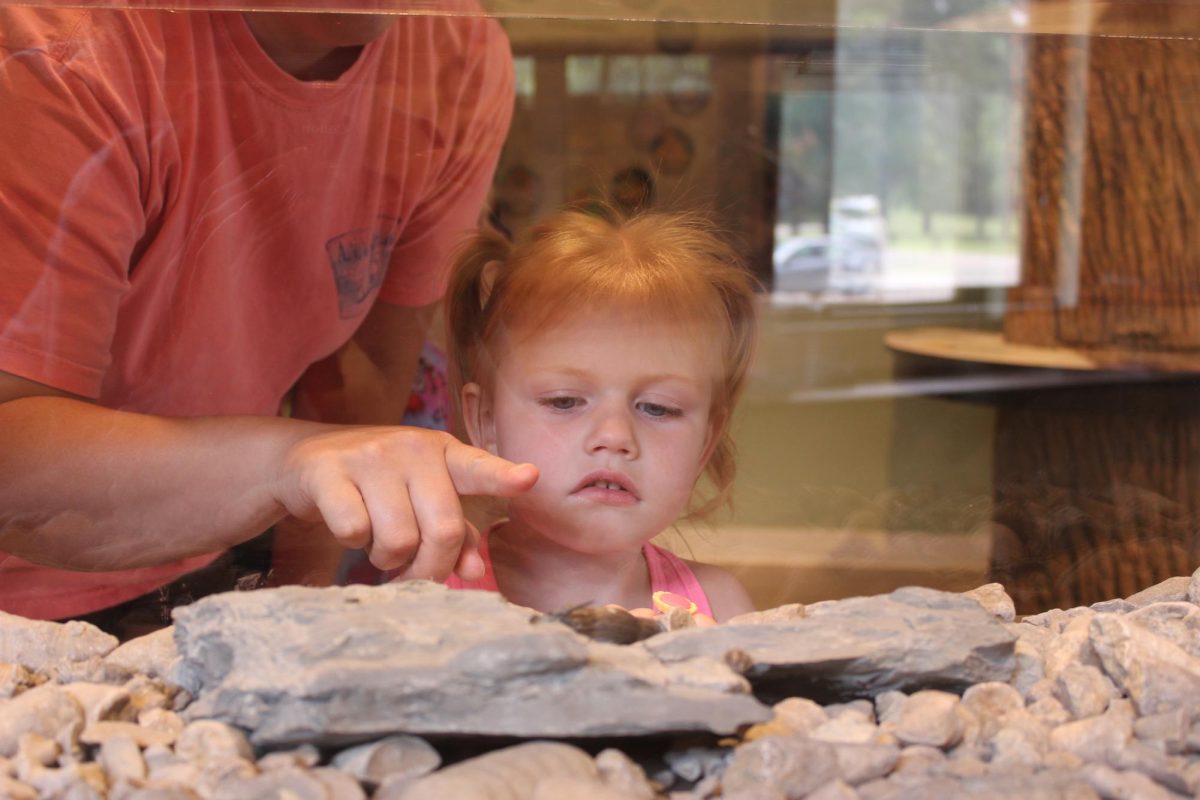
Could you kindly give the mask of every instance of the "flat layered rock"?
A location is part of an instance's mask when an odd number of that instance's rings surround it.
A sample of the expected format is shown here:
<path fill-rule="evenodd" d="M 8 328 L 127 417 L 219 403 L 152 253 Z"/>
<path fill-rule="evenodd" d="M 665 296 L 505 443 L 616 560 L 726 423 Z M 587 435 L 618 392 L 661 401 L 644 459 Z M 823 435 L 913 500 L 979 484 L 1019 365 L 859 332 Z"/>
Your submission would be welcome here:
<path fill-rule="evenodd" d="M 829 700 L 869 697 L 890 690 L 944 689 L 959 692 L 976 683 L 993 681 L 1008 682 L 1015 668 L 1014 647 L 1017 637 L 998 619 L 973 600 L 957 594 L 909 587 L 888 594 L 809 605 L 806 617 L 789 621 L 749 625 L 732 624 L 673 632 L 648 639 L 646 648 L 666 662 L 703 657 L 722 658 L 730 651 L 742 651 L 749 666 L 743 671 L 759 693 L 770 696 L 805 696 Z"/>
<path fill-rule="evenodd" d="M 0 663 L 17 664 L 30 669 L 46 672 L 69 664 L 105 656 L 117 647 L 119 640 L 90 624 L 79 621 L 63 623 L 35 620 L 0 612 Z"/>
<path fill-rule="evenodd" d="M 770 717 L 770 710 L 751 696 L 749 684 L 722 661 L 720 654 L 662 661 L 641 644 L 626 646 L 598 644 L 531 610 L 509 605 L 494 593 L 449 590 L 438 584 L 411 582 L 375 587 L 359 586 L 319 589 L 293 587 L 216 595 L 175 611 L 175 638 L 180 659 L 173 680 L 195 696 L 188 717 L 216 719 L 249 731 L 254 745 L 272 747 L 302 743 L 339 744 L 397 733 L 431 736 L 594 737 L 658 735 L 698 732 L 726 735 Z"/>

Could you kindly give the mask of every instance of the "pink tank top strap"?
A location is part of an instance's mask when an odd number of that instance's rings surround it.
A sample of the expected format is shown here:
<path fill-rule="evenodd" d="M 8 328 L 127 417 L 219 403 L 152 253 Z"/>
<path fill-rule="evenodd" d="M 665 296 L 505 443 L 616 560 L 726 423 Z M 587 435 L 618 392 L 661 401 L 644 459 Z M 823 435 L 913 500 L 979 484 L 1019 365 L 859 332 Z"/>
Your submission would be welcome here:
<path fill-rule="evenodd" d="M 712 611 L 705 592 L 691 568 L 681 559 L 669 551 L 648 543 L 642 549 L 648 567 L 652 592 L 668 591 L 683 595 L 695 603 L 699 612 L 712 616 Z"/>

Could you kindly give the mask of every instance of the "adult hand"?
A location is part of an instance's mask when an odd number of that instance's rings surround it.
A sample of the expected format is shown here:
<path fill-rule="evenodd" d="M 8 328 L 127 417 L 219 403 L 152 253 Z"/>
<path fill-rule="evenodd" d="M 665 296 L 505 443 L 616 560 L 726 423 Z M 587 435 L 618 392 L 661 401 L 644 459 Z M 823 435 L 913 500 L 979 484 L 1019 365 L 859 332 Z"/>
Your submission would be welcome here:
<path fill-rule="evenodd" d="M 515 496 L 531 488 L 538 479 L 537 468 L 530 464 L 517 465 L 465 444 L 447 433 L 407 427 L 343 427 L 332 429 L 324 428 L 293 443 L 284 460 L 275 495 L 290 515 L 309 521 L 322 520 L 340 543 L 347 548 L 366 549 L 371 562 L 380 570 L 403 568 L 399 577 L 442 580 L 454 569 L 465 577 L 478 577 L 483 568 L 477 552 L 478 535 L 464 517 L 459 495 Z"/>

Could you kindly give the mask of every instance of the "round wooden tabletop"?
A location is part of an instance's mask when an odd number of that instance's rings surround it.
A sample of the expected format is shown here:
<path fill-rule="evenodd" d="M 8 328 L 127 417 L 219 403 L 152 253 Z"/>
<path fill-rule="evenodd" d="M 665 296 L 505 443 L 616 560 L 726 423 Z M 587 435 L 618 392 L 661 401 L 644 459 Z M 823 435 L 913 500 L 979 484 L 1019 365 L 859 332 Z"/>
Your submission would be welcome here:
<path fill-rule="evenodd" d="M 1042 368 L 1080 370 L 1103 369 L 1101 365 L 1080 351 L 1064 347 L 1044 347 L 1009 343 L 1005 341 L 1001 332 L 947 327 L 921 327 L 889 331 L 883 339 L 889 348 L 900 352 L 959 361 Z"/>

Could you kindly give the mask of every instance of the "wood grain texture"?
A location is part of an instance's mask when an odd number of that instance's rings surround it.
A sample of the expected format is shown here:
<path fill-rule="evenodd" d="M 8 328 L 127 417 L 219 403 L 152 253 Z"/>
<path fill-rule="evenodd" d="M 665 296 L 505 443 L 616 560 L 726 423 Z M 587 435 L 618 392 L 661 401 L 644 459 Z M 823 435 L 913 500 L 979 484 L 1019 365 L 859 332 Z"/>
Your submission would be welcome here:
<path fill-rule="evenodd" d="M 1168 370 L 1175 361 L 1155 355 L 1200 352 L 1200 224 L 1200 96 L 1200 42 L 1182 40 L 1036 36 L 1031 38 L 1024 177 L 1022 264 L 1020 286 L 1011 291 L 1004 336 L 1013 343 L 1103 350 L 1110 362 L 1149 363 Z"/>
<path fill-rule="evenodd" d="M 991 579 L 1005 583 L 1020 613 L 1034 613 L 1056 607 L 1067 608 L 1129 595 L 1173 576 L 1191 574 L 1200 562 L 1200 381 L 1178 383 L 1083 387 L 1019 395 L 1000 405 L 997 414 Z"/>
<path fill-rule="evenodd" d="M 1003 336 L 1012 345 L 1070 349 L 1106 369 L 1196 373 L 1200 359 L 1200 143 L 1200 43 L 1183 37 L 1035 36 L 1030 39 L 1023 176 L 1023 226 L 1020 285 L 1010 292 Z M 1127 596 L 1171 576 L 1190 574 L 1196 568 L 1200 526 L 1200 385 L 1192 379 L 1159 383 L 1082 387 L 1009 397 L 998 409 L 995 438 L 993 578 L 1006 584 L 1021 614 Z M 1165 24 L 1162 5 L 1124 4 L 1109 8 L 1129 23 Z"/>

